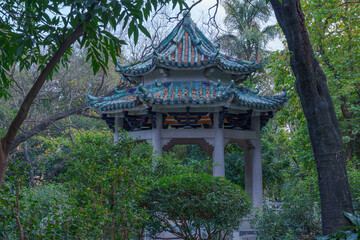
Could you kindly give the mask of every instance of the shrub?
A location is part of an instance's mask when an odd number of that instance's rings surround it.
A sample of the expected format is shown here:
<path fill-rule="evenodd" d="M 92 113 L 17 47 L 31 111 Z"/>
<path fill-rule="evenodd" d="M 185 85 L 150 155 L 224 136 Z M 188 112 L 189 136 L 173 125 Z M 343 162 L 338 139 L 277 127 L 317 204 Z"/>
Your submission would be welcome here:
<path fill-rule="evenodd" d="M 179 166 L 179 161 L 171 155 L 165 155 L 157 158 L 153 156 L 153 148 L 145 142 L 137 142 L 122 132 L 118 142 L 114 143 L 112 135 L 106 132 L 84 132 L 74 136 L 75 145 L 73 147 L 67 171 L 62 178 L 69 184 L 72 191 L 73 207 L 67 214 L 71 217 L 74 231 L 73 236 L 83 239 L 97 239 L 102 238 L 107 239 L 139 239 L 143 237 L 144 226 L 148 216 L 144 208 L 139 207 L 139 202 L 148 188 L 157 178 L 182 173 L 188 173 L 192 171 L 192 167 Z M 71 216 L 78 216 L 76 219 Z"/>
<path fill-rule="evenodd" d="M 352 194 L 352 198 L 354 211 L 359 212 L 360 212 L 360 169 L 355 168 L 354 166 L 350 167 L 348 165 L 348 169 L 350 169 L 348 172 L 348 176 L 350 187 L 351 192 Z"/>
<path fill-rule="evenodd" d="M 314 239 L 319 234 L 321 229 L 320 218 L 320 212 L 319 199 L 316 181 L 315 178 L 309 178 L 307 179 L 297 179 L 292 183 L 288 183 L 285 187 L 282 193 L 282 205 L 280 209 L 273 208 L 269 205 L 265 205 L 263 211 L 258 211 L 255 215 L 255 217 L 251 223 L 253 227 L 259 229 L 258 239 L 290 240 L 297 239 Z"/>
<path fill-rule="evenodd" d="M 316 239 L 318 240 L 344 240 L 342 239 L 351 240 L 355 240 L 360 239 L 360 216 L 356 215 L 357 214 L 352 214 L 345 212 L 344 211 L 344 215 L 350 220 L 353 225 L 352 226 L 348 226 L 342 229 L 336 233 L 328 235 L 329 236 L 321 236 Z"/>
<path fill-rule="evenodd" d="M 68 193 L 66 188 L 62 185 L 49 183 L 42 185 L 38 185 L 33 188 L 27 187 L 28 183 L 26 180 L 29 166 L 21 162 L 15 161 L 10 163 L 8 173 L 0 193 L 0 239 L 37 239 L 52 238 L 48 235 L 44 235 L 44 232 L 48 232 L 48 226 L 54 227 L 53 223 L 62 218 L 64 222 L 66 221 L 61 214 L 69 205 Z M 66 231 L 59 231 L 58 229 L 56 236 L 63 239 L 67 238 Z"/>
<path fill-rule="evenodd" d="M 150 233 L 154 236 L 164 231 L 169 232 L 182 239 L 220 239 L 220 237 L 226 238 L 231 232 L 240 225 L 242 217 L 246 216 L 250 210 L 250 201 L 243 189 L 237 185 L 219 177 L 215 178 L 207 174 L 184 174 L 180 175 L 170 176 L 159 179 L 155 182 L 144 195 L 142 206 L 147 209 L 150 219 L 148 226 Z"/>
<path fill-rule="evenodd" d="M 11 164 L 7 174 L 7 178 L 0 193 L 0 238 L 11 239 L 111 239 L 141 239 L 145 223 L 148 218 L 145 209 L 139 207 L 138 203 L 142 195 L 157 178 L 178 174 L 184 174 L 193 171 L 194 167 L 182 166 L 179 161 L 171 155 L 167 155 L 157 158 L 153 156 L 152 147 L 146 143 L 139 143 L 128 137 L 123 133 L 119 141 L 114 143 L 112 134 L 104 131 L 95 132 L 81 131 L 73 134 L 74 144 L 68 144 L 66 148 L 58 148 L 63 142 L 61 138 L 46 143 L 52 150 L 47 152 L 47 156 L 53 159 L 60 159 L 68 155 L 68 158 L 62 169 L 62 173 L 56 177 L 56 184 L 44 181 L 42 185 L 38 185 L 34 188 L 29 188 L 26 179 L 29 166 L 25 164 Z M 17 224 L 19 218 L 21 225 Z M 10 204 L 15 210 L 11 210 Z"/>

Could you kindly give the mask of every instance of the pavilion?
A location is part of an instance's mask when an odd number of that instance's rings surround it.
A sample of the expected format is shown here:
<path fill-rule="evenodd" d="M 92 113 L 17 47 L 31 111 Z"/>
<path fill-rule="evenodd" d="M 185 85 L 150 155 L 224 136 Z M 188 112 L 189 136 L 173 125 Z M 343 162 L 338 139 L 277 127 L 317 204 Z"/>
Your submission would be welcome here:
<path fill-rule="evenodd" d="M 262 190 L 261 138 L 260 130 L 276 112 L 284 106 L 288 98 L 286 92 L 275 96 L 260 96 L 258 92 L 239 85 L 259 68 L 259 63 L 241 60 L 224 55 L 219 50 L 219 45 L 215 45 L 203 34 L 192 20 L 188 11 L 184 17 L 163 41 L 157 46 L 153 47 L 153 53 L 133 64 L 122 65 L 118 62 L 116 71 L 122 74 L 123 79 L 138 87 L 130 87 L 126 89 L 117 89 L 103 97 L 95 97 L 88 93 L 88 103 L 91 108 L 99 113 L 111 129 L 115 130 L 115 140 L 118 140 L 118 129 L 126 129 L 135 139 L 152 142 L 155 154 L 160 154 L 179 144 L 195 144 L 200 146 L 208 156 L 213 156 L 213 176 L 225 176 L 224 150 L 227 143 L 237 143 L 244 149 L 245 161 L 245 189 L 252 200 L 254 207 L 262 207 Z"/>

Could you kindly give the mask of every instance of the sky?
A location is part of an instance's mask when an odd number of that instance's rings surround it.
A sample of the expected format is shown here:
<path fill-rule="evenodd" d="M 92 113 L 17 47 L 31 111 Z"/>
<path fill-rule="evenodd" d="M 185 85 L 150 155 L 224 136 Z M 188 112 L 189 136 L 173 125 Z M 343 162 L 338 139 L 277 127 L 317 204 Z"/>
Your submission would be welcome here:
<path fill-rule="evenodd" d="M 205 35 L 211 40 L 216 38 L 217 34 L 222 34 L 226 33 L 226 28 L 223 23 L 226 15 L 225 10 L 220 3 L 215 17 L 218 27 L 216 29 L 214 25 L 207 24 L 210 16 L 214 16 L 215 8 L 212 9 L 209 16 L 208 9 L 216 4 L 216 0 L 203 0 L 191 9 L 191 18 Z M 169 34 L 169 33 L 175 26 L 182 17 L 182 15 L 178 16 L 179 8 L 173 9 L 169 6 L 162 11 L 166 15 L 166 19 L 161 12 L 152 19 L 150 19 L 148 27 L 146 26 L 152 36 L 154 36 L 155 32 L 159 30 L 160 39 L 156 39 L 157 41 L 162 39 Z M 147 47 L 153 45 L 152 40 L 140 35 L 140 43 L 135 46 L 132 41 L 128 41 L 127 35 L 127 31 L 124 31 L 122 36 L 118 37 L 127 39 L 129 44 L 123 50 L 124 55 L 129 56 L 133 56 L 123 60 L 126 62 L 131 63 L 149 54 L 150 49 Z M 271 51 L 285 49 L 280 39 L 276 39 L 268 43 L 267 49 Z M 269 25 L 276 24 L 276 20 L 274 16 L 269 23 Z M 191 6 L 195 0 L 187 0 L 188 5 Z M 170 16 L 172 20 L 168 20 Z M 155 45 L 157 44 L 155 40 Z"/>
<path fill-rule="evenodd" d="M 209 16 L 208 9 L 212 6 L 216 4 L 216 0 L 203 0 L 193 8 L 191 12 L 191 16 L 194 21 L 198 24 L 201 24 L 201 22 L 207 22 L 209 18 Z M 225 29 L 224 24 L 223 26 L 223 21 L 226 15 L 225 10 L 222 5 L 223 4 L 219 4 L 218 10 L 216 16 L 216 21 L 220 28 Z M 269 43 L 267 49 L 270 50 L 279 50 L 284 49 L 284 47 L 280 39 L 278 38 L 277 38 L 270 42 Z M 276 19 L 274 15 L 269 22 L 269 26 L 270 25 L 276 24 Z M 194 3 L 194 1 L 188 0 L 187 2 L 189 6 L 190 5 Z M 211 13 L 212 15 L 214 12 L 214 8 Z"/>

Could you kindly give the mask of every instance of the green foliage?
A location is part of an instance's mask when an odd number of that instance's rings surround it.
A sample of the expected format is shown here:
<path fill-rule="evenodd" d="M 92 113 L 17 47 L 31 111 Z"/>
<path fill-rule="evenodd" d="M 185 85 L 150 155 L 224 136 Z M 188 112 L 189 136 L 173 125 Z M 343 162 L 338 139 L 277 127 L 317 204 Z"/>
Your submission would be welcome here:
<path fill-rule="evenodd" d="M 78 212 L 78 218 L 72 222 L 72 225 L 77 226 L 76 235 L 83 239 L 94 239 L 99 238 L 106 232 L 108 232 L 117 239 L 128 239 L 137 236 L 138 232 L 146 219 L 146 214 L 143 209 L 137 207 L 136 203 L 145 189 L 151 182 L 154 171 L 152 152 L 150 145 L 143 143 L 137 143 L 124 134 L 117 143 L 113 143 L 113 136 L 107 132 L 83 132 L 74 136 L 75 145 L 71 147 L 72 152 L 71 154 L 69 167 L 63 177 L 64 181 L 67 180 L 71 190 L 71 195 L 74 200 L 74 205 Z"/>
<path fill-rule="evenodd" d="M 175 155 L 177 159 L 181 161 L 181 164 L 189 168 L 193 169 L 194 172 L 207 172 L 212 166 L 211 161 L 212 160 L 205 156 L 205 153 L 199 146 L 195 145 L 177 145 L 173 147 L 169 151 Z"/>
<path fill-rule="evenodd" d="M 321 1 L 315 1 L 309 0 L 303 2 L 303 8 L 306 15 L 307 25 L 311 40 L 315 49 L 317 49 L 317 57 L 322 64 L 328 79 L 328 84 L 342 132 L 347 156 L 349 160 L 359 161 L 360 157 L 359 147 L 360 131 L 360 113 L 359 109 L 360 97 L 360 62 L 357 60 L 360 53 L 360 47 L 358 43 L 360 34 L 359 29 L 360 20 L 356 16 L 360 10 L 359 4 L 343 4 L 341 0 Z"/>
<path fill-rule="evenodd" d="M 276 118 L 277 128 L 281 127 L 286 129 L 289 132 L 288 137 L 287 144 L 291 150 L 291 154 L 289 156 L 299 168 L 299 170 L 309 171 L 315 168 L 315 163 L 310 142 L 306 120 L 302 110 L 300 100 L 295 88 L 295 78 L 292 73 L 288 59 L 290 56 L 287 50 L 273 52 L 271 56 L 271 60 L 267 67 L 271 72 L 269 73 L 274 77 L 275 89 L 278 90 L 285 88 L 289 97 L 289 100 L 286 107 L 277 113 Z"/>
<path fill-rule="evenodd" d="M 142 204 L 147 210 L 150 216 L 151 223 L 149 229 L 153 236 L 166 230 L 167 231 L 182 239 L 217 239 L 222 236 L 227 236 L 231 231 L 239 226 L 242 217 L 248 214 L 250 209 L 250 201 L 242 188 L 226 180 L 219 177 L 215 178 L 207 174 L 184 174 L 182 175 L 170 176 L 159 179 L 154 183 L 144 195 Z"/>
<path fill-rule="evenodd" d="M 2 236 L 10 239 L 74 239 L 96 239 L 113 237 L 117 239 L 142 238 L 144 231 L 144 225 L 148 218 L 147 210 L 139 206 L 138 202 L 151 184 L 159 177 L 190 173 L 195 168 L 182 166 L 180 160 L 176 160 L 171 154 L 158 158 L 153 157 L 152 147 L 145 143 L 138 143 L 123 133 L 119 141 L 114 143 L 112 134 L 107 131 L 78 131 L 73 134 L 73 144 L 68 138 L 60 137 L 50 139 L 40 138 L 39 142 L 45 148 L 43 159 L 50 158 L 46 164 L 54 163 L 65 156 L 69 157 L 54 185 L 43 180 L 44 185 L 38 184 L 33 188 L 29 188 L 26 174 L 29 170 L 29 166 L 20 163 L 12 164 L 8 173 L 8 177 L 0 194 L 0 227 Z M 24 234 L 22 238 L 20 232 Z"/>
<path fill-rule="evenodd" d="M 67 189 L 63 186 L 55 184 L 38 185 L 34 188 L 28 188 L 26 178 L 29 167 L 28 165 L 17 161 L 10 163 L 6 180 L 3 187 L 0 192 L 0 235 L 2 239 L 43 239 L 49 235 L 43 232 L 49 230 L 49 225 L 52 229 L 54 220 L 55 222 L 55 217 L 62 218 L 63 209 L 71 202 L 69 202 Z"/>
<path fill-rule="evenodd" d="M 348 178 L 351 192 L 352 196 L 353 205 L 354 211 L 359 212 L 360 214 L 360 169 L 350 164 L 348 164 Z"/>
<path fill-rule="evenodd" d="M 359 29 L 353 26 L 358 26 L 359 18 L 354 17 L 360 10 L 359 4 L 344 4 L 340 1 L 336 0 L 328 1 L 315 1 L 310 0 L 302 2 L 302 6 L 306 19 L 307 29 L 317 58 L 321 64 L 324 71 L 327 77 L 329 90 L 333 100 L 335 109 L 343 136 L 343 140 L 347 159 L 358 163 L 360 158 L 358 149 L 360 126 L 360 116 L 358 111 L 360 99 L 360 77 L 359 72 L 360 66 L 360 62 L 355 60 L 360 53 L 359 40 Z M 288 127 L 296 131 L 299 140 L 305 140 L 302 144 L 304 147 L 305 142 L 309 142 L 305 118 L 301 110 L 301 105 L 295 89 L 295 78 L 292 73 L 289 61 L 290 54 L 286 48 L 284 51 L 277 51 L 272 53 L 271 60 L 267 67 L 274 78 L 276 89 L 286 88 L 288 91 L 289 101 L 287 107 L 277 114 L 280 121 L 284 123 L 288 123 Z M 306 147 L 302 153 L 296 154 L 307 159 L 307 164 L 313 160 L 307 156 L 312 153 L 306 151 L 311 147 Z"/>
<path fill-rule="evenodd" d="M 116 56 L 119 56 L 121 47 L 126 42 L 115 37 L 109 29 L 116 30 L 121 23 L 123 29 L 128 26 L 128 36 L 134 36 L 134 42 L 138 41 L 139 31 L 149 36 L 148 32 L 143 25 L 145 20 L 148 20 L 151 11 L 171 2 L 173 6 L 179 5 L 181 10 L 187 4 L 180 0 L 143 0 L 139 1 L 131 0 L 120 0 L 102 1 L 89 0 L 83 1 L 53 0 L 49 1 L 43 0 L 33 1 L 11 0 L 5 0 L 0 2 L 0 43 L 0 66 L 0 98 L 5 98 L 9 96 L 8 90 L 11 82 L 11 68 L 18 62 L 20 70 L 29 69 L 35 65 L 42 71 L 65 41 L 78 41 L 81 47 L 86 47 L 88 51 L 87 60 L 91 60 L 93 72 L 97 72 L 101 69 L 106 72 L 110 57 L 116 63 Z M 70 47 L 61 57 L 61 65 L 67 66 L 69 57 L 73 52 Z M 76 33 L 81 28 L 83 28 L 83 34 Z"/>
<path fill-rule="evenodd" d="M 283 186 L 285 179 L 284 175 L 286 170 L 288 170 L 290 166 L 290 159 L 293 152 L 290 143 L 290 134 L 286 131 L 282 129 L 276 129 L 273 125 L 273 121 L 269 122 L 267 127 L 262 130 L 262 160 L 263 184 L 265 192 L 265 196 L 273 198 L 279 197 L 281 189 Z M 227 144 L 225 151 L 225 167 L 226 179 L 243 187 L 245 187 L 245 174 L 244 151 L 238 144 Z"/>
<path fill-rule="evenodd" d="M 318 237 L 317 240 L 355 240 L 360 239 L 360 216 L 359 216 L 355 214 L 351 214 L 346 212 L 344 212 L 345 216 L 350 220 L 353 225 L 354 226 L 349 226 L 342 229 L 339 232 L 325 236 Z"/>
<path fill-rule="evenodd" d="M 262 146 L 261 145 L 262 152 L 263 180 L 263 184 L 265 192 L 265 196 L 274 199 L 279 199 L 281 195 L 281 191 L 285 184 L 286 180 L 286 172 L 290 169 L 291 163 L 290 161 L 293 154 L 293 149 L 290 140 L 290 133 L 282 128 L 277 127 L 275 121 L 272 119 L 262 131 L 262 140 L 261 138 Z"/>
<path fill-rule="evenodd" d="M 26 184 L 25 177 L 28 166 L 19 162 L 12 162 L 9 166 L 9 173 L 6 178 L 6 182 L 4 182 L 4 185 L 0 192 L 0 236 L 4 238 L 9 237 L 10 239 L 14 239 L 19 238 L 20 234 L 18 230 L 18 225 L 23 223 L 25 219 L 29 218 L 25 206 L 19 204 L 23 197 L 21 190 Z M 25 233 L 31 232 L 32 228 L 32 224 L 27 224 L 24 229 Z M 32 207 L 34 206 L 31 204 L 29 205 Z"/>
<path fill-rule="evenodd" d="M 219 42 L 222 43 L 225 52 L 231 55 L 234 55 L 241 59 L 250 60 L 256 57 L 257 52 L 262 54 L 266 52 L 265 47 L 268 41 L 274 38 L 278 33 L 278 32 L 275 26 L 268 26 L 261 30 L 260 25 L 267 22 L 271 15 L 271 9 L 265 1 L 261 0 L 251 1 L 253 2 L 241 1 L 227 0 L 223 2 L 227 14 L 224 21 L 230 33 L 229 34 L 225 34 L 219 37 Z"/>
<path fill-rule="evenodd" d="M 259 230 L 259 239 L 276 239 L 280 240 L 305 239 L 314 239 L 320 232 L 320 220 L 319 199 L 316 178 L 308 178 L 302 179 L 298 177 L 292 183 L 288 183 L 282 193 L 283 199 L 282 199 L 280 208 L 276 208 L 269 204 L 265 204 L 263 211 L 257 212 L 254 219 L 251 224 Z"/>
<path fill-rule="evenodd" d="M 244 159 L 244 152 L 242 148 L 239 145 L 235 144 L 229 144 L 226 146 L 225 153 L 225 171 L 226 179 L 242 187 L 243 188 L 245 188 L 245 171 L 244 166 L 245 168 Z"/>

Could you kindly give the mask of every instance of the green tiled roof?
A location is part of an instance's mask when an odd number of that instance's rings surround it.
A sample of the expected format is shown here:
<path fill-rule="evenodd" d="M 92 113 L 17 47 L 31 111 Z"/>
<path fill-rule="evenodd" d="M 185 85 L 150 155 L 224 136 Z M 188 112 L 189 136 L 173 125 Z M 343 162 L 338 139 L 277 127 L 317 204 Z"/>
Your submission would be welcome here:
<path fill-rule="evenodd" d="M 141 84 L 137 87 L 119 91 L 115 89 L 115 94 L 105 97 L 95 97 L 88 93 L 88 103 L 90 107 L 96 111 L 109 113 L 114 112 L 128 111 L 130 109 L 145 104 L 149 106 L 164 105 L 189 104 L 197 104 L 210 106 L 215 103 L 221 103 L 234 105 L 248 109 L 268 111 L 273 110 L 277 110 L 283 107 L 288 98 L 285 91 L 283 94 L 274 96 L 260 96 L 257 92 L 244 87 L 235 86 L 233 80 L 230 85 L 219 83 L 215 83 L 211 81 L 182 81 L 160 82 L 157 81 L 153 84 L 144 86 Z"/>
<path fill-rule="evenodd" d="M 116 70 L 122 74 L 128 76 L 139 76 L 153 71 L 156 67 L 160 67 L 172 69 L 189 69 L 193 70 L 215 66 L 225 72 L 237 75 L 248 75 L 260 67 L 255 61 L 251 62 L 237 59 L 227 56 L 219 52 L 219 45 L 214 45 L 199 29 L 191 19 L 189 13 L 158 46 L 154 47 L 154 51 L 149 55 L 137 63 L 123 65 L 118 62 Z"/>

